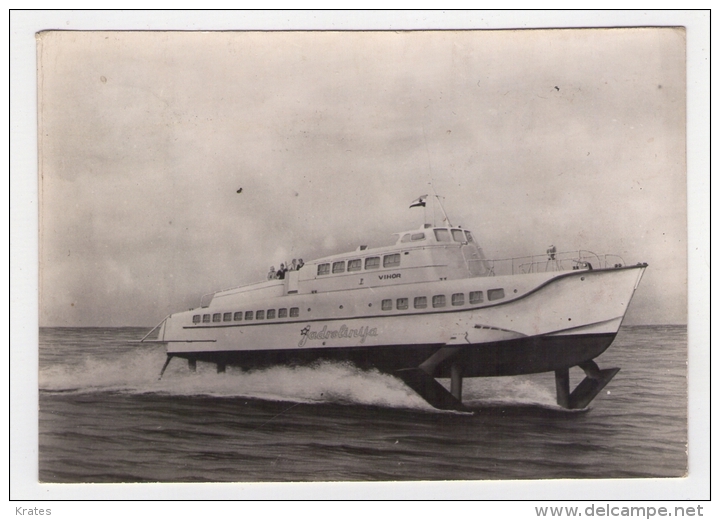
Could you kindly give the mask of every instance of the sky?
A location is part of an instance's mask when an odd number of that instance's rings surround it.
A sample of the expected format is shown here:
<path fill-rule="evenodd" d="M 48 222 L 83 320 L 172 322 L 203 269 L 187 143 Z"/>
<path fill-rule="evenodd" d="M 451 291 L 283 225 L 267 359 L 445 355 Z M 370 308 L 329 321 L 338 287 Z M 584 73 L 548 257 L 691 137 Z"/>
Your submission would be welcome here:
<path fill-rule="evenodd" d="M 632 29 L 480 31 L 293 32 L 45 32 L 38 38 L 40 326 L 152 326 L 170 313 L 197 306 L 203 294 L 263 279 L 270 265 L 387 243 L 391 234 L 421 226 L 424 212 L 407 208 L 413 199 L 436 190 L 452 222 L 472 230 L 490 259 L 543 253 L 551 243 L 561 252 L 582 249 L 621 255 L 627 264 L 646 262 L 650 265 L 632 302 L 626 324 L 687 323 L 687 250 L 685 33 L 684 29 Z"/>

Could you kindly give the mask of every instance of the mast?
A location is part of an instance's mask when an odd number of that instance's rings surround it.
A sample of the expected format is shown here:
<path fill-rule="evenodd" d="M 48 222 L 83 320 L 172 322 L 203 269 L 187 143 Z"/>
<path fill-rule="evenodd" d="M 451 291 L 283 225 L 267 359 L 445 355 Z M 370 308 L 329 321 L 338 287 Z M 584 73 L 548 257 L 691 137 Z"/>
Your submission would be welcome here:
<path fill-rule="evenodd" d="M 441 201 L 441 197 L 436 194 L 433 186 L 434 196 L 441 210 L 444 217 L 447 227 L 453 227 L 446 212 L 445 211 Z M 423 195 L 411 202 L 410 208 L 422 206 L 426 212 L 427 209 L 425 200 L 430 195 Z M 434 205 L 433 207 L 433 226 L 435 224 Z M 425 216 L 424 220 L 427 221 L 427 215 L 425 212 Z"/>
<path fill-rule="evenodd" d="M 431 186 L 433 190 L 434 196 L 438 203 L 443 214 L 443 215 L 448 227 L 452 227 L 452 225 L 447 215 L 441 202 L 441 198 L 436 192 L 432 183 L 431 181 Z"/>

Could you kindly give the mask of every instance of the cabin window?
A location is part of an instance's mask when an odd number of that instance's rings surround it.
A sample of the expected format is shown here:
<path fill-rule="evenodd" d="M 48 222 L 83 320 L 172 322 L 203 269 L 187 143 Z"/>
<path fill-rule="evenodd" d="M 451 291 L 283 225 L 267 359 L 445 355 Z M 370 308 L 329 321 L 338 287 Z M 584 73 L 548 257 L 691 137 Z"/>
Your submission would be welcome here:
<path fill-rule="evenodd" d="M 416 241 L 425 240 L 426 236 L 425 237 L 425 233 L 414 233 L 416 234 L 412 234 L 411 239 L 412 241 Z"/>
<path fill-rule="evenodd" d="M 232 321 L 232 313 L 230 312 L 228 312 L 223 314 L 223 321 Z"/>
<path fill-rule="evenodd" d="M 255 316 L 257 320 L 261 320 L 265 318 L 265 311 L 263 310 L 259 310 L 257 311 L 256 312 L 256 316 Z"/>
<path fill-rule="evenodd" d="M 402 236 L 401 241 L 403 243 L 410 242 L 411 240 L 411 234 L 409 233 L 406 234 Z"/>
<path fill-rule="evenodd" d="M 388 310 L 392 310 L 392 300 L 390 299 L 383 299 L 381 305 L 382 310 L 386 311 Z"/>
<path fill-rule="evenodd" d="M 433 308 L 445 307 L 446 303 L 446 299 L 445 295 L 434 295 L 432 301 Z"/>
<path fill-rule="evenodd" d="M 427 297 L 423 296 L 421 297 L 415 297 L 414 300 L 414 308 L 419 309 L 423 309 L 427 307 Z"/>
<path fill-rule="evenodd" d="M 440 242 L 451 242 L 449 230 L 445 229 L 434 229 L 435 236 L 437 241 Z"/>
<path fill-rule="evenodd" d="M 239 311 L 234 313 L 234 321 L 242 321 L 243 313 L 242 311 Z"/>
<path fill-rule="evenodd" d="M 287 316 L 287 308 L 280 308 L 278 311 L 278 318 L 286 318 Z"/>
<path fill-rule="evenodd" d="M 212 321 L 215 322 L 220 322 L 221 320 L 221 313 L 214 313 L 213 316 Z"/>
<path fill-rule="evenodd" d="M 275 309 L 270 309 L 268 310 L 267 311 L 267 319 L 274 319 L 275 317 L 276 312 Z"/>
<path fill-rule="evenodd" d="M 505 297 L 504 291 L 505 290 L 501 288 L 499 289 L 491 289 L 487 291 L 488 293 L 488 300 L 493 301 L 491 300 L 496 300 L 501 299 Z"/>
<path fill-rule="evenodd" d="M 356 260 L 352 260 L 348 261 L 348 265 L 347 268 L 348 272 L 360 271 L 362 268 L 362 260 L 360 259 L 354 259 Z"/>
<path fill-rule="evenodd" d="M 330 270 L 330 266 L 329 262 L 324 264 L 320 264 L 318 265 L 317 274 L 320 275 L 325 275 L 329 274 Z"/>
<path fill-rule="evenodd" d="M 297 307 L 292 307 L 294 308 L 290 308 L 290 317 L 298 317 L 299 315 L 299 308 Z"/>
<path fill-rule="evenodd" d="M 380 258 L 378 257 L 369 257 L 365 259 L 365 269 L 376 269 L 380 267 Z"/>
<path fill-rule="evenodd" d="M 251 320 L 253 319 L 253 315 L 254 315 L 253 311 L 246 311 L 245 314 L 245 319 L 246 321 Z"/>
<path fill-rule="evenodd" d="M 400 253 L 397 254 L 385 255 L 383 259 L 383 267 L 387 268 L 396 267 L 400 265 Z"/>
<path fill-rule="evenodd" d="M 333 274 L 337 273 L 341 273 L 345 272 L 345 264 L 344 260 L 339 262 L 334 262 L 332 266 L 332 272 Z"/>
<path fill-rule="evenodd" d="M 474 240 L 471 233 L 469 231 L 465 231 L 465 233 L 466 239 L 468 243 L 473 243 L 474 241 Z"/>
<path fill-rule="evenodd" d="M 204 314 L 203 317 L 203 323 L 209 323 L 211 321 L 211 317 L 210 314 Z"/>
<path fill-rule="evenodd" d="M 404 310 L 408 309 L 409 302 L 408 298 L 398 298 L 396 301 L 396 308 L 399 310 Z"/>
<path fill-rule="evenodd" d="M 201 316 L 199 315 L 194 315 L 192 320 L 194 324 L 195 323 L 200 323 L 201 319 Z"/>
<path fill-rule="evenodd" d="M 482 291 L 473 291 L 469 293 L 469 303 L 472 304 L 482 303 L 484 300 Z"/>
<path fill-rule="evenodd" d="M 453 306 L 460 306 L 464 305 L 464 293 L 456 293 L 452 295 L 452 299 L 451 302 Z"/>
<path fill-rule="evenodd" d="M 459 242 L 465 242 L 465 237 L 463 231 L 459 229 L 452 229 L 452 234 L 454 241 Z"/>

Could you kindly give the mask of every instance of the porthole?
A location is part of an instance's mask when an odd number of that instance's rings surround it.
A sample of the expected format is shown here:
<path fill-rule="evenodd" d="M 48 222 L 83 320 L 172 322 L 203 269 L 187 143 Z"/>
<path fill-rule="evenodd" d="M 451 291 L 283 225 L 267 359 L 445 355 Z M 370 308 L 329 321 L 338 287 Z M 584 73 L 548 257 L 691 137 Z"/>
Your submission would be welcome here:
<path fill-rule="evenodd" d="M 474 304 L 481 303 L 484 301 L 483 296 L 483 292 L 481 291 L 474 291 L 470 292 L 469 297 L 470 304 Z"/>
<path fill-rule="evenodd" d="M 505 289 L 499 288 L 497 289 L 491 289 L 487 291 L 488 299 L 489 300 L 491 301 L 501 299 L 505 297 L 504 290 Z"/>

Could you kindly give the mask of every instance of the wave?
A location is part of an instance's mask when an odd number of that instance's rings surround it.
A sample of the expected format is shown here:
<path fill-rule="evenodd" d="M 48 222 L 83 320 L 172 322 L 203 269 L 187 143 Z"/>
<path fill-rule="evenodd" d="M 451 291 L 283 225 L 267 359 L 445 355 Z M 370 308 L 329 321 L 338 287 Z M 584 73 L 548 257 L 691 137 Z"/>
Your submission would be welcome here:
<path fill-rule="evenodd" d="M 39 389 L 46 392 L 78 393 L 113 392 L 135 394 L 158 394 L 186 396 L 241 397 L 265 400 L 304 403 L 321 403 L 354 404 L 439 412 L 398 379 L 374 370 L 362 370 L 349 363 L 324 361 L 310 366 L 293 367 L 279 366 L 261 370 L 245 371 L 230 366 L 225 373 L 217 374 L 214 364 L 198 362 L 196 372 L 189 371 L 183 359 L 172 359 L 161 381 L 158 376 L 166 357 L 164 348 L 154 346 L 150 348 L 125 350 L 112 356 L 85 354 L 71 362 L 54 363 L 39 370 Z M 557 407 L 554 394 L 547 385 L 530 379 L 503 377 L 464 379 L 464 400 L 472 409 L 487 406 L 528 406 Z M 440 380 L 448 389 L 450 380 Z"/>
<path fill-rule="evenodd" d="M 152 393 L 187 396 L 196 395 L 223 397 L 244 397 L 268 400 L 308 403 L 333 402 L 433 410 L 428 404 L 396 378 L 376 371 L 364 371 L 347 363 L 324 362 L 305 367 L 274 367 L 262 370 L 246 371 L 230 367 L 222 374 L 216 373 L 215 365 L 198 362 L 196 372 L 190 372 L 183 360 L 173 358 L 161 381 L 158 374 L 165 360 L 164 349 L 159 348 L 132 353 L 127 352 L 112 358 L 96 358 L 88 355 L 75 364 L 56 364 L 40 369 L 39 386 L 41 391 L 87 393 L 97 392 Z"/>

